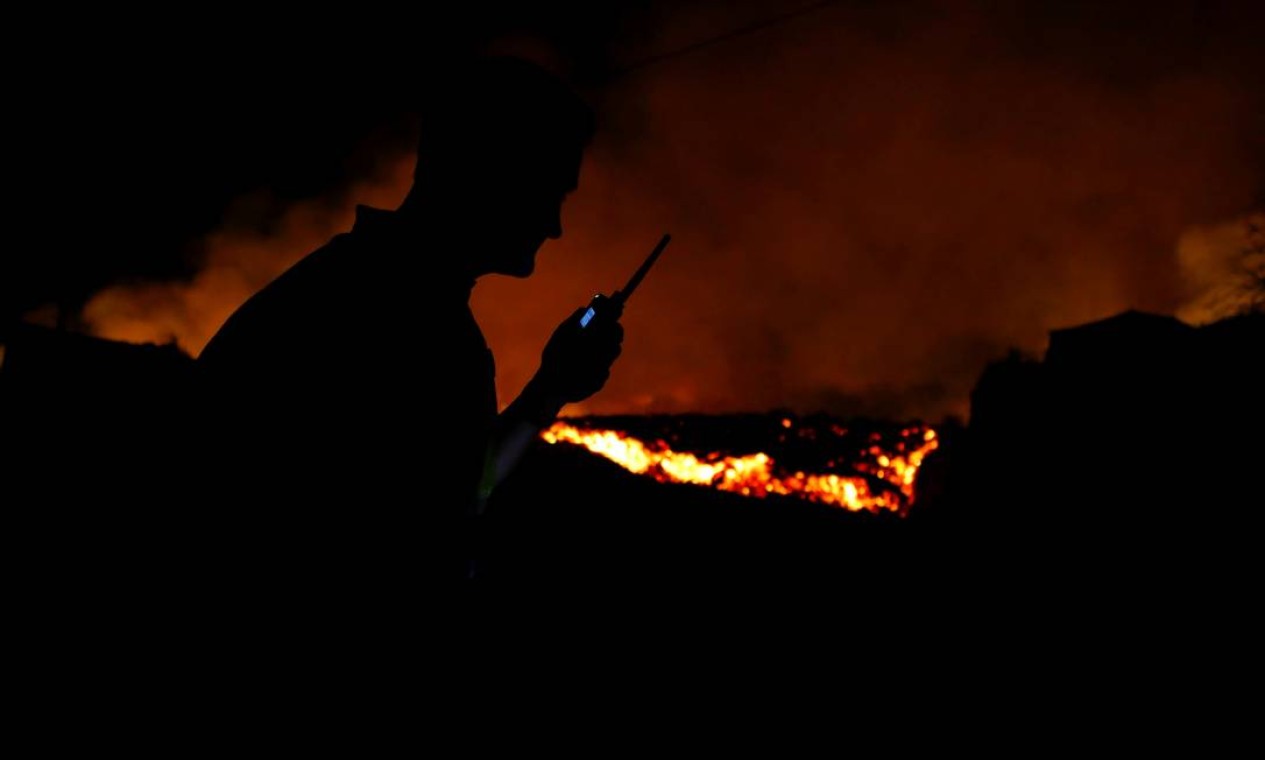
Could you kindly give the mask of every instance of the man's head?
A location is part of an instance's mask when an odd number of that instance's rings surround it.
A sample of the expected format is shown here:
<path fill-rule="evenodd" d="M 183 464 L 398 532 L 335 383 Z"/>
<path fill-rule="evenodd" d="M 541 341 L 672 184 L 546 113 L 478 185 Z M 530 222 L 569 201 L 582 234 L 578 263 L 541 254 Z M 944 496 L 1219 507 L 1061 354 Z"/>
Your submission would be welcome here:
<path fill-rule="evenodd" d="M 582 152 L 595 131 L 592 111 L 564 84 L 540 68 L 519 59 L 491 58 L 477 61 L 424 104 L 414 188 L 411 198 L 424 206 L 467 243 L 476 274 L 501 273 L 524 278 L 532 273 L 537 250 L 546 239 L 562 236 L 560 215 L 563 199 L 577 184 Z"/>

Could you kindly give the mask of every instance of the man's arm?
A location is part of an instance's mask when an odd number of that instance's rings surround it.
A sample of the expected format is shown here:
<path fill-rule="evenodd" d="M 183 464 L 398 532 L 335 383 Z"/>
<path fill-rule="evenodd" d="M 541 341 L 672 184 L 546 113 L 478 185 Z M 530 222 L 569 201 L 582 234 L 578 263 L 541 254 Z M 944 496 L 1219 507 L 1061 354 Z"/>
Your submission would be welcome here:
<path fill-rule="evenodd" d="M 609 378 L 611 366 L 620 353 L 623 331 L 617 321 L 611 321 L 585 329 L 580 329 L 579 320 L 587 309 L 579 309 L 555 330 L 543 352 L 541 366 L 516 400 L 499 415 L 491 435 L 480 491 L 481 501 L 487 498 L 493 490 L 513 469 L 541 430 L 551 424 L 565 405 L 587 399 L 601 389 Z"/>

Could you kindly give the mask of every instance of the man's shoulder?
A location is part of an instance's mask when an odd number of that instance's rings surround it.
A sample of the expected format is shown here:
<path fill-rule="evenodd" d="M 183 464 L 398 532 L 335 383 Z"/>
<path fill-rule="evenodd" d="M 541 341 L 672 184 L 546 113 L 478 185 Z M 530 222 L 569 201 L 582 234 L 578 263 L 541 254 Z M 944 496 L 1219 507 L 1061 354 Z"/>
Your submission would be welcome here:
<path fill-rule="evenodd" d="M 198 359 L 203 363 L 211 362 L 251 345 L 262 343 L 271 344 L 272 351 L 282 348 L 281 341 L 292 342 L 307 330 L 338 315 L 343 309 L 331 309 L 331 304 L 346 303 L 348 291 L 353 288 L 350 266 L 354 259 L 355 240 L 348 233 L 342 233 L 306 255 L 249 298 L 232 314 L 211 340 Z"/>

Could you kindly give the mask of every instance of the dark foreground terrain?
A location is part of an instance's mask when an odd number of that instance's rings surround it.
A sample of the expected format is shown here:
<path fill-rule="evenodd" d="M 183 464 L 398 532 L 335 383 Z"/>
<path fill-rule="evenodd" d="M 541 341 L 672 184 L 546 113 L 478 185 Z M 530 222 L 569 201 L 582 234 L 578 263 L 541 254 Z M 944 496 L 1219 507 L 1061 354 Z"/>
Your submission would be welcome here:
<path fill-rule="evenodd" d="M 488 584 L 559 588 L 706 583 L 821 585 L 850 590 L 979 594 L 1002 600 L 1024 595 L 1177 596 L 1207 598 L 1255 587 L 1261 568 L 1256 514 L 1262 507 L 1262 317 L 1243 317 L 1196 330 L 1168 318 L 1132 313 L 1054 334 L 1043 362 L 1013 356 L 988 368 L 975 390 L 969 428 L 943 428 L 943 443 L 920 471 L 917 501 L 907 516 L 858 513 L 784 497 L 755 500 L 698 486 L 664 484 L 626 471 L 575 446 L 541 444 L 494 498 L 477 530 L 477 577 Z M 4 424 L 4 534 L 18 592 L 49 600 L 116 594 L 156 603 L 197 594 L 237 594 L 277 567 L 261 558 L 292 555 L 276 597 L 310 585 L 310 571 L 338 558 L 339 511 L 328 505 L 279 504 L 251 492 L 214 500 L 198 461 L 207 443 L 189 435 L 188 361 L 172 349 L 128 346 L 34 330 L 11 337 L 0 387 Z M 418 489 L 442 488 L 442 473 L 429 473 L 419 461 Z M 725 427 L 713 418 L 708 437 Z M 392 577 L 408 569 L 404 562 L 393 565 Z"/>

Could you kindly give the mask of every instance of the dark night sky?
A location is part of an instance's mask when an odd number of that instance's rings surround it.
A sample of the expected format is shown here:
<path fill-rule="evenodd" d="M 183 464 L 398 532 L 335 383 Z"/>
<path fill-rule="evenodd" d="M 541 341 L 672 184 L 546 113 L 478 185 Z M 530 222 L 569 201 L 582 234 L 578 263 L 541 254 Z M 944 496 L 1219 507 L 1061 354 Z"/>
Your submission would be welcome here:
<path fill-rule="evenodd" d="M 418 94 L 457 55 L 510 36 L 530 36 L 556 48 L 587 71 L 598 72 L 619 11 L 562 11 L 545 4 L 531 13 L 513 10 L 512 3 L 465 3 L 462 11 L 425 11 L 420 22 L 345 7 L 307 18 L 256 10 L 231 11 L 220 5 L 171 17 L 98 11 L 96 17 L 77 16 L 70 28 L 62 18 L 29 18 L 27 28 L 39 41 L 16 81 L 16 101 L 8 110 L 17 169 L 15 217 L 50 233 L 39 249 L 12 257 L 5 307 L 26 307 L 53 297 L 76 297 L 121 276 L 177 276 L 196 264 L 196 242 L 219 225 L 235 199 L 263 191 L 275 198 L 280 210 L 287 202 L 333 192 L 364 172 L 380 151 L 411 143 L 409 115 Z"/>
<path fill-rule="evenodd" d="M 476 291 L 476 307 L 503 298 L 508 306 L 478 313 L 498 354 L 503 397 L 524 379 L 550 326 L 597 288 L 614 289 L 665 228 L 678 240 L 629 313 L 627 354 L 592 411 L 713 410 L 783 406 L 906 415 L 961 411 L 966 389 L 985 362 L 1012 345 L 1039 352 L 1046 331 L 1132 307 L 1169 312 L 1188 308 L 1212 282 L 1243 218 L 1265 207 L 1265 10 L 1260 3 L 1170 2 L 1146 3 L 1028 2 L 1011 4 L 842 2 L 822 4 L 801 16 L 621 75 L 633 63 L 812 5 L 763 2 L 624 2 L 584 11 L 481 2 L 411 21 L 359 7 L 303 18 L 206 7 L 167 17 L 31 18 L 23 27 L 33 52 L 17 66 L 10 108 L 12 227 L 37 233 L 5 255 L 4 310 L 12 315 L 48 301 L 89 302 L 83 326 L 114 338 L 171 340 L 194 352 L 230 309 L 296 257 L 343 227 L 355 202 L 393 203 L 406 190 L 413 100 L 462 53 L 479 49 L 525 51 L 569 72 L 599 111 L 602 129 L 565 219 L 569 235 L 542 251 L 538 275 L 525 283 L 491 279 Z"/>

